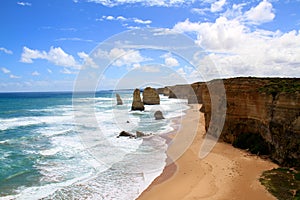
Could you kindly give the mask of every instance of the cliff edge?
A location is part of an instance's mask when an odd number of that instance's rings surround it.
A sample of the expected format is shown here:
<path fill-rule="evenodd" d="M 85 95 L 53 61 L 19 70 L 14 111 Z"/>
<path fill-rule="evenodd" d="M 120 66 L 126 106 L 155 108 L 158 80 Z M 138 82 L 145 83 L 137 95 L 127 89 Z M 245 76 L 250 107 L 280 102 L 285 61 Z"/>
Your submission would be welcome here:
<path fill-rule="evenodd" d="M 218 81 L 214 80 L 201 85 L 201 95 L 203 104 L 201 110 L 205 116 L 205 127 L 207 131 L 209 126 L 217 126 L 212 122 L 210 125 L 211 115 L 211 100 L 218 101 L 220 105 L 226 102 L 226 111 L 225 122 L 220 137 L 223 141 L 234 144 L 234 146 L 250 150 L 253 153 L 270 155 L 272 159 L 281 165 L 286 166 L 300 166 L 300 78 L 250 78 L 232 78 L 223 80 L 226 95 L 226 101 L 221 98 L 217 92 L 209 91 L 209 88 L 213 88 Z"/>

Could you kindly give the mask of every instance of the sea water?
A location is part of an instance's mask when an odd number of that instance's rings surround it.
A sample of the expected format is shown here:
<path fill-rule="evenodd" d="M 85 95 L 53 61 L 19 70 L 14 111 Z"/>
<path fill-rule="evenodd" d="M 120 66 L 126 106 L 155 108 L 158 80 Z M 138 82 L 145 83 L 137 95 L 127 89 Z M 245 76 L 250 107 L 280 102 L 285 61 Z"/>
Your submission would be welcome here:
<path fill-rule="evenodd" d="M 187 107 L 187 100 L 171 99 L 160 95 L 161 105 L 145 105 L 145 111 L 130 111 L 132 100 L 132 91 L 118 91 L 125 104 L 116 106 L 115 91 L 102 91 L 94 94 L 82 93 L 75 95 L 71 93 L 0 93 L 0 199 L 113 199 L 128 200 L 137 198 L 162 171 L 166 164 L 166 142 L 162 135 L 173 130 L 171 121 L 175 117 L 182 117 Z M 116 137 L 123 130 L 132 133 L 139 131 L 149 135 L 143 138 Z M 154 120 L 153 114 L 157 110 L 163 111 L 165 120 Z"/>

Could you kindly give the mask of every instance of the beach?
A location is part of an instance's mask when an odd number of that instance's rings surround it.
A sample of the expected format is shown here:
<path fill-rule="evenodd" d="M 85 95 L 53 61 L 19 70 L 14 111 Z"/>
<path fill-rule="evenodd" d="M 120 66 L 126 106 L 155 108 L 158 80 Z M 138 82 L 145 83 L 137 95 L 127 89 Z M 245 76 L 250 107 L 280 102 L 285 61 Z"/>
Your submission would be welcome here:
<path fill-rule="evenodd" d="M 186 114 L 182 120 L 178 135 L 191 132 L 194 127 L 190 124 L 199 119 L 197 133 L 192 143 L 186 150 L 181 157 L 173 163 L 166 166 L 162 174 L 154 180 L 150 186 L 138 197 L 138 200 L 149 200 L 158 199 L 163 200 L 176 199 L 180 200 L 185 199 L 189 200 L 202 199 L 217 200 L 224 199 L 276 199 L 259 183 L 259 178 L 263 171 L 277 167 L 277 165 L 268 160 L 249 153 L 243 150 L 237 149 L 228 144 L 222 142 L 218 142 L 210 153 L 203 159 L 199 159 L 199 151 L 205 135 L 204 120 L 204 115 L 198 111 L 201 105 L 193 104 L 189 110 L 187 110 Z M 175 138 L 176 135 L 170 134 L 170 139 Z M 168 149 L 168 155 L 173 150 Z"/>

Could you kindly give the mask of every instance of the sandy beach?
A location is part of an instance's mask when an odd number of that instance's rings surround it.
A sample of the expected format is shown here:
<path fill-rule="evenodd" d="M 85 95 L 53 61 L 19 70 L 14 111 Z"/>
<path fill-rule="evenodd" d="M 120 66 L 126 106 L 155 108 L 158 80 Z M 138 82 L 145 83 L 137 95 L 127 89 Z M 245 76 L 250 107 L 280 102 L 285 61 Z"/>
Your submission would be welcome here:
<path fill-rule="evenodd" d="M 218 142 L 210 153 L 203 160 L 198 157 L 200 147 L 204 139 L 205 132 L 204 125 L 204 118 L 203 114 L 199 112 L 200 105 L 192 105 L 182 120 L 180 129 L 177 133 L 178 135 L 193 132 L 194 126 L 190 124 L 199 120 L 197 133 L 191 144 L 183 154 L 173 164 L 169 164 L 164 170 L 161 176 L 157 177 L 154 181 L 140 196 L 137 200 L 180 200 L 184 199 L 189 200 L 207 199 L 211 200 L 230 199 L 250 199 L 275 199 L 260 183 L 258 179 L 263 171 L 277 167 L 277 165 L 267 160 L 265 160 L 255 155 L 251 155 L 245 151 L 237 149 L 226 143 Z M 172 152 L 169 148 L 168 154 Z"/>

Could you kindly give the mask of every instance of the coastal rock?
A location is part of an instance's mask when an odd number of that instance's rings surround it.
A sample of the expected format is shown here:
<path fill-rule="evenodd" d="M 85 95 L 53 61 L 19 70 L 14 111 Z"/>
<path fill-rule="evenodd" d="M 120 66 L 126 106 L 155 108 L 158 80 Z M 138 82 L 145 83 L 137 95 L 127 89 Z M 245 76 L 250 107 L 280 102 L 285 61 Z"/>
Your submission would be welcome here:
<path fill-rule="evenodd" d="M 208 90 L 208 87 L 212 88 L 216 87 L 217 80 L 211 81 L 201 87 L 203 104 L 201 111 L 204 112 L 205 122 L 205 127 L 209 134 L 213 135 L 218 128 L 218 121 L 211 121 L 211 117 L 218 114 L 219 110 L 225 101 L 227 108 L 224 127 L 221 131 L 220 139 L 235 146 L 255 151 L 260 154 L 263 153 L 269 155 L 276 162 L 284 166 L 300 166 L 300 92 L 300 78 L 233 78 L 223 80 L 226 93 L 226 102 L 224 97 L 220 96 L 220 93 Z M 211 102 L 213 98 L 216 103 L 215 108 L 212 108 Z"/>
<path fill-rule="evenodd" d="M 143 92 L 143 103 L 146 105 L 155 105 L 160 104 L 160 98 L 157 91 L 153 88 L 150 87 L 146 87 Z"/>
<path fill-rule="evenodd" d="M 155 120 L 158 120 L 165 119 L 162 112 L 160 111 L 156 111 L 154 114 Z"/>
<path fill-rule="evenodd" d="M 158 94 L 163 94 L 165 96 L 169 96 L 169 91 L 170 91 L 168 87 L 163 87 L 165 88 L 158 88 L 157 90 Z"/>
<path fill-rule="evenodd" d="M 198 83 L 179 85 L 171 86 L 167 87 L 169 88 L 169 98 L 188 99 L 188 104 L 191 104 L 202 103 L 202 94 L 201 90 L 202 86 L 204 83 L 202 82 L 196 82 Z"/>
<path fill-rule="evenodd" d="M 131 110 L 135 111 L 134 110 L 144 111 L 145 107 L 144 109 L 144 104 L 141 100 L 140 94 L 140 90 L 139 89 L 135 89 L 133 95 L 133 100 Z"/>
<path fill-rule="evenodd" d="M 204 84 L 205 86 L 205 83 L 201 82 L 197 82 L 192 84 L 191 83 L 192 92 L 191 90 L 189 94 L 188 95 L 188 104 L 202 104 L 202 89 Z"/>
<path fill-rule="evenodd" d="M 120 132 L 118 137 L 136 137 L 134 135 L 128 132 L 124 131 L 123 131 L 121 132 Z"/>
<path fill-rule="evenodd" d="M 119 94 L 117 92 L 116 95 L 117 105 L 123 105 L 123 102 Z"/>
<path fill-rule="evenodd" d="M 136 131 L 136 137 L 138 138 L 139 137 L 143 137 L 148 135 L 144 133 L 139 131 Z"/>

